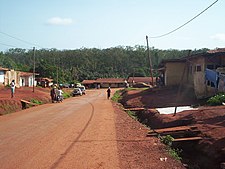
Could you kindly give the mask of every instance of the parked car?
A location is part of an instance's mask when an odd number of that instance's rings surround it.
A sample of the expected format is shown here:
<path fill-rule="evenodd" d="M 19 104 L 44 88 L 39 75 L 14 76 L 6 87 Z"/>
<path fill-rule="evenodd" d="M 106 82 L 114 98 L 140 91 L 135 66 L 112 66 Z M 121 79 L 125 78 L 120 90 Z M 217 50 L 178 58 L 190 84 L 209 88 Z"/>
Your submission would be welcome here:
<path fill-rule="evenodd" d="M 65 88 L 69 88 L 70 86 L 70 84 L 66 83 L 61 85 L 63 86 L 61 87 Z"/>
<path fill-rule="evenodd" d="M 82 94 L 84 94 L 85 96 L 86 92 L 85 86 L 79 86 L 79 87 L 81 90 Z"/>
<path fill-rule="evenodd" d="M 72 96 L 81 96 L 82 94 L 82 92 L 80 88 L 74 88 L 72 92 Z"/>

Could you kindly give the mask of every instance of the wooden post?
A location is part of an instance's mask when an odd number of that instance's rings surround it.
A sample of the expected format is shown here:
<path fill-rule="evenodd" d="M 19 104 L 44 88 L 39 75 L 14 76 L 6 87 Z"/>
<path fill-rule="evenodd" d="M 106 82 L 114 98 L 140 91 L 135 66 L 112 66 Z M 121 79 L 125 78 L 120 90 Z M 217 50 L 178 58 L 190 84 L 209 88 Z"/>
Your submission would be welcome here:
<path fill-rule="evenodd" d="M 34 93 L 35 83 L 35 47 L 33 47 L 33 91 Z"/>
<path fill-rule="evenodd" d="M 148 36 L 146 36 L 147 45 L 148 55 L 149 60 L 150 72 L 152 83 L 152 85 L 154 85 L 153 78 L 152 65 L 152 63 L 150 53 L 148 40 Z"/>

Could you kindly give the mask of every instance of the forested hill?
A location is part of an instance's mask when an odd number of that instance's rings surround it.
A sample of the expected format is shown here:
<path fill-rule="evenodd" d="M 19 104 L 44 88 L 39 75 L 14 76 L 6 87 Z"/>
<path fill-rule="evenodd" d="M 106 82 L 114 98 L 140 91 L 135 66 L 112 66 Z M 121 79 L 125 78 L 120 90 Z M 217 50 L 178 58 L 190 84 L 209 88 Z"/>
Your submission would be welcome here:
<path fill-rule="evenodd" d="M 70 82 L 81 81 L 85 79 L 91 79 L 113 77 L 121 77 L 126 78 L 134 74 L 134 76 L 149 76 L 149 61 L 147 52 L 146 47 L 142 46 L 128 47 L 130 46 L 124 47 L 119 46 L 119 47 L 108 48 L 106 49 L 88 48 L 84 48 L 73 50 L 42 49 L 35 50 L 35 72 L 39 73 L 41 77 L 48 77 L 52 78 L 56 80 L 58 73 L 58 78 L 60 83 Z M 31 72 L 33 71 L 34 55 L 33 50 L 28 50 L 18 48 L 14 49 L 10 49 L 4 53 L 0 53 L 0 67 L 11 68 L 17 70 Z M 158 65 L 162 59 L 166 59 L 177 58 L 187 56 L 189 50 L 176 50 L 172 49 L 168 50 L 162 50 L 151 48 L 150 51 L 151 56 L 153 68 L 157 68 Z M 201 52 L 208 49 L 201 49 L 200 50 L 196 50 L 193 52 Z"/>

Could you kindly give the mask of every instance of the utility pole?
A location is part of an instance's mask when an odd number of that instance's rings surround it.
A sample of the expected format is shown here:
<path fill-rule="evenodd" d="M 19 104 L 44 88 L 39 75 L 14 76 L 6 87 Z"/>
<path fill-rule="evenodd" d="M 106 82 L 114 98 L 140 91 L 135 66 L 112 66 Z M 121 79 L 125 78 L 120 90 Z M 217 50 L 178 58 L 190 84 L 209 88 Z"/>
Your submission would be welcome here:
<path fill-rule="evenodd" d="M 33 47 L 33 91 L 34 93 L 35 83 L 35 47 Z"/>
<path fill-rule="evenodd" d="M 148 55 L 149 60 L 150 72 L 152 83 L 152 85 L 154 85 L 153 78 L 152 65 L 152 63 L 150 53 L 148 40 L 148 36 L 146 36 L 147 45 Z"/>

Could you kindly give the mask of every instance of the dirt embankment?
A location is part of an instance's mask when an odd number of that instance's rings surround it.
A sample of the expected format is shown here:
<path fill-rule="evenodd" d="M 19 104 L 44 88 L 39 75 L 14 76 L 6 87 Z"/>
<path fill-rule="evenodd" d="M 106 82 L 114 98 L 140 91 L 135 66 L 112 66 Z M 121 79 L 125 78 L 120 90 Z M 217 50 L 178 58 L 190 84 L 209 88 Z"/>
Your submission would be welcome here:
<path fill-rule="evenodd" d="M 181 96 L 176 102 L 177 93 L 176 89 L 163 89 L 161 90 L 157 89 L 156 91 L 152 90 L 139 91 L 137 90 L 133 91 L 129 91 L 123 94 L 123 98 L 122 103 L 127 107 L 145 107 L 148 111 L 140 111 L 136 112 L 137 115 L 140 121 L 150 127 L 155 129 L 159 128 L 163 128 L 179 126 L 196 126 L 200 132 L 198 135 L 204 139 L 194 143 L 185 143 L 179 146 L 185 151 L 183 154 L 185 160 L 183 162 L 191 163 L 197 168 L 212 169 L 210 168 L 219 169 L 220 167 L 220 163 L 225 162 L 225 134 L 225 106 L 209 107 L 201 107 L 197 110 L 184 111 L 176 114 L 174 117 L 173 114 L 167 115 L 163 115 L 158 113 L 154 108 L 187 105 L 199 105 L 203 102 L 189 96 L 185 98 Z"/>
<path fill-rule="evenodd" d="M 0 115 L 2 115 L 18 111 L 22 110 L 22 105 L 20 100 L 22 99 L 28 101 L 30 101 L 35 100 L 44 103 L 42 104 L 50 102 L 50 89 L 48 88 L 36 88 L 36 86 L 33 93 L 33 88 L 27 87 L 16 88 L 15 93 L 15 95 L 12 99 L 11 97 L 10 88 L 6 87 L 1 87 L 0 90 Z"/>

